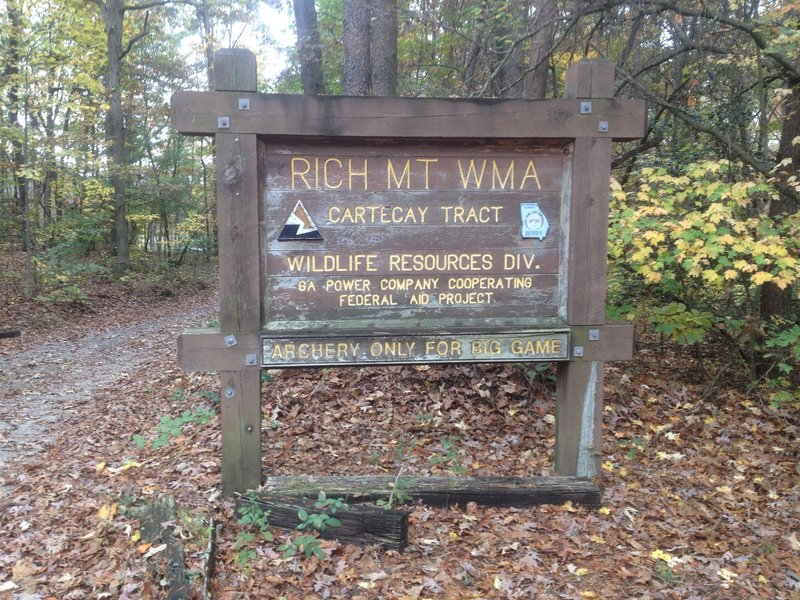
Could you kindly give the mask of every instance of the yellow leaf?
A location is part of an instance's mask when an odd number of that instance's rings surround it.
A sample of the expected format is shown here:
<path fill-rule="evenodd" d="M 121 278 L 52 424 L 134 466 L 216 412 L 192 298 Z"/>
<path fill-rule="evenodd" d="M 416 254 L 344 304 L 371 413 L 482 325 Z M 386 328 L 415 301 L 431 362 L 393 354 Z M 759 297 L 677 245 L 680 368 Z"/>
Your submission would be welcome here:
<path fill-rule="evenodd" d="M 606 544 L 605 540 L 601 537 L 594 535 L 590 536 L 590 541 L 600 544 Z"/>
<path fill-rule="evenodd" d="M 589 573 L 589 569 L 585 567 L 581 567 L 576 569 L 574 574 L 579 577 L 585 576 Z"/>
<path fill-rule="evenodd" d="M 503 586 L 503 583 L 501 579 L 497 576 L 495 576 L 493 584 L 493 587 L 498 590 L 502 590 Z"/>
<path fill-rule="evenodd" d="M 601 466 L 603 470 L 609 472 L 613 472 L 614 468 L 614 464 L 609 461 L 604 461 Z"/>
<path fill-rule="evenodd" d="M 768 579 L 763 576 L 764 575 L 759 575 L 758 578 L 759 583 L 766 584 L 768 584 L 769 583 Z"/>
<path fill-rule="evenodd" d="M 773 278 L 772 274 L 763 271 L 759 271 L 752 276 L 752 281 L 757 285 L 761 285 L 766 282 L 771 281 Z"/>
<path fill-rule="evenodd" d="M 98 511 L 98 519 L 105 521 L 109 521 L 113 519 L 116 514 L 117 510 L 117 503 L 112 503 L 114 504 L 106 505 L 107 504 L 102 505 Z"/>
<path fill-rule="evenodd" d="M 738 578 L 738 574 L 734 572 L 728 570 L 723 568 L 718 571 L 719 576 L 725 581 L 729 582 L 734 579 Z"/>
<path fill-rule="evenodd" d="M 738 274 L 737 270 L 729 269 L 724 272 L 724 278 L 727 280 L 732 280 L 737 278 Z"/>
<path fill-rule="evenodd" d="M 596 592 L 590 591 L 579 591 L 581 598 L 591 599 L 595 599 L 599 598 L 598 594 Z"/>
<path fill-rule="evenodd" d="M 373 581 L 360 581 L 359 583 L 358 581 L 358 586 L 365 589 L 372 589 L 376 587 L 376 583 Z"/>
<path fill-rule="evenodd" d="M 131 537 L 131 541 L 134 543 L 138 542 L 141 538 L 141 533 L 138 529 L 137 531 L 133 533 Z"/>
<path fill-rule="evenodd" d="M 150 548 L 152 545 L 152 543 L 143 543 L 136 547 L 139 554 L 143 554 L 147 552 Z"/>
<path fill-rule="evenodd" d="M 610 510 L 609 508 L 604 506 L 599 509 L 598 508 L 598 512 L 604 515 L 609 515 L 611 511 Z"/>
<path fill-rule="evenodd" d="M 99 473 L 100 472 L 104 470 L 106 466 L 106 462 L 105 461 L 101 462 L 100 462 L 95 465 L 95 471 Z"/>

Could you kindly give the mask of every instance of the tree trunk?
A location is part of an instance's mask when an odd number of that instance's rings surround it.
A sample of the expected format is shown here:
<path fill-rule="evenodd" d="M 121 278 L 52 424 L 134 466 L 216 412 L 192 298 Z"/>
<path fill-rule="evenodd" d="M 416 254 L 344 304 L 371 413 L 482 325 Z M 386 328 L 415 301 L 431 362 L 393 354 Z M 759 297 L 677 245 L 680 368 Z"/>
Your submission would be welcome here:
<path fill-rule="evenodd" d="M 342 95 L 362 96 L 369 94 L 370 58 L 370 0 L 344 0 L 343 9 L 343 27 L 342 34 L 343 52 Z"/>
<path fill-rule="evenodd" d="M 790 177 L 797 174 L 800 163 L 800 144 L 792 142 L 800 136 L 800 83 L 795 82 L 785 102 L 784 113 L 777 159 L 779 165 L 784 161 L 791 161 L 777 169 L 777 178 L 785 182 Z M 774 319 L 782 320 L 790 325 L 798 321 L 798 312 L 794 305 L 794 289 L 791 285 L 782 290 L 774 282 L 767 282 L 762 285 L 760 296 L 760 310 L 762 323 L 767 324 Z M 769 206 L 769 216 L 778 221 L 785 221 L 792 214 L 797 212 L 800 208 L 789 194 L 781 192 L 779 197 L 772 200 Z M 760 360 L 758 367 L 758 375 L 766 375 L 772 364 L 772 360 Z"/>
<path fill-rule="evenodd" d="M 524 67 L 525 59 L 521 41 L 525 27 L 528 8 L 528 1 L 519 0 L 511 3 L 503 2 L 493 7 L 492 18 L 495 26 L 493 32 L 493 49 L 491 92 L 493 97 L 518 98 L 523 96 L 524 82 Z"/>
<path fill-rule="evenodd" d="M 322 47 L 318 30 L 317 15 L 314 0 L 293 0 L 294 15 L 297 32 L 297 45 L 301 68 L 301 78 L 304 95 L 317 95 L 325 93 L 322 53 Z"/>
<path fill-rule="evenodd" d="M 4 78 L 10 82 L 8 93 L 8 122 L 12 131 L 18 131 L 20 127 L 19 117 L 20 75 L 20 56 L 19 52 L 20 40 L 23 31 L 21 7 L 19 0 L 8 0 L 6 4 L 9 25 L 7 36 L 8 59 L 4 69 Z M 13 213 L 19 221 L 20 240 L 23 250 L 27 250 L 28 238 L 26 210 L 28 204 L 27 191 L 27 183 L 21 171 L 25 164 L 24 150 L 22 136 L 12 135 L 10 140 L 12 149 L 12 162 L 14 201 Z"/>
<path fill-rule="evenodd" d="M 530 68 L 527 85 L 527 97 L 531 99 L 542 99 L 546 98 L 548 67 L 553 46 L 555 19 L 557 15 L 555 0 L 539 0 L 536 6 L 534 30 L 531 43 Z"/>
<path fill-rule="evenodd" d="M 371 60 L 372 64 L 372 93 L 376 96 L 397 96 L 397 57 L 398 11 L 397 0 L 372 0 Z"/>
<path fill-rule="evenodd" d="M 126 210 L 125 180 L 123 171 L 125 163 L 125 136 L 121 84 L 121 68 L 123 52 L 122 41 L 123 37 L 124 9 L 122 0 L 107 0 L 101 4 L 107 39 L 107 57 L 108 63 L 105 77 L 106 91 L 108 95 L 109 107 L 106 117 L 105 126 L 109 175 L 114 197 L 114 235 L 117 259 L 117 271 L 121 274 L 129 271 L 130 267 Z"/>

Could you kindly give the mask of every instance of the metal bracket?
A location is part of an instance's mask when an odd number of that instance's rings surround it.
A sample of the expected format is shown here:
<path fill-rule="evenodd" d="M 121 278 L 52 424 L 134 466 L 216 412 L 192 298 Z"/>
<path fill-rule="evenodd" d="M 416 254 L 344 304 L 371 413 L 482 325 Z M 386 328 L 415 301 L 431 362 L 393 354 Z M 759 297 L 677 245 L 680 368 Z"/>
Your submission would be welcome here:
<path fill-rule="evenodd" d="M 229 387 L 224 390 L 224 396 L 229 399 L 233 398 L 235 394 L 235 392 L 233 388 Z"/>
<path fill-rule="evenodd" d="M 218 116 L 218 128 L 221 129 L 225 129 L 230 128 L 230 117 L 228 116 Z"/>
<path fill-rule="evenodd" d="M 576 357 L 583 357 L 584 353 L 584 347 L 582 346 L 575 346 L 573 349 L 573 356 Z"/>
<path fill-rule="evenodd" d="M 238 101 L 238 109 L 241 110 L 250 110 L 250 99 L 248 98 L 239 98 Z"/>
<path fill-rule="evenodd" d="M 248 366 L 256 366 L 257 364 L 257 354 L 246 354 L 245 357 L 245 365 Z"/>
<path fill-rule="evenodd" d="M 588 334 L 588 339 L 591 341 L 596 341 L 600 340 L 600 330 L 598 329 L 589 329 Z"/>
<path fill-rule="evenodd" d="M 599 121 L 598 124 L 598 132 L 603 133 L 607 133 L 609 130 L 609 126 L 608 121 Z"/>
<path fill-rule="evenodd" d="M 591 114 L 593 109 L 591 101 L 581 101 L 580 106 L 580 114 Z"/>
<path fill-rule="evenodd" d="M 237 339 L 236 339 L 235 335 L 232 334 L 230 335 L 225 336 L 224 341 L 225 345 L 229 348 L 237 345 L 238 343 Z"/>

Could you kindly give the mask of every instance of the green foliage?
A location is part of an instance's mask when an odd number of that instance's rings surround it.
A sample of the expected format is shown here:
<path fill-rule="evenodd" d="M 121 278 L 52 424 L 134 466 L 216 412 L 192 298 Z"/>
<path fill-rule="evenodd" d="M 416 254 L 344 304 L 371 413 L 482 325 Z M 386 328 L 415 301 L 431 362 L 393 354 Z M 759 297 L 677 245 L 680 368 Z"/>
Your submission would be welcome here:
<path fill-rule="evenodd" d="M 754 362 L 758 351 L 756 338 L 747 334 L 746 324 L 758 320 L 758 299 L 767 281 L 780 289 L 792 289 L 800 280 L 800 238 L 795 220 L 773 218 L 764 208 L 766 202 L 777 201 L 777 193 L 762 177 L 749 175 L 743 166 L 724 160 L 706 161 L 666 167 L 644 167 L 637 174 L 634 188 L 626 193 L 616 182 L 612 182 L 612 217 L 610 227 L 610 299 L 613 304 L 626 307 L 616 314 L 649 321 L 655 331 L 682 345 L 697 344 L 715 338 L 732 351 L 737 360 L 749 356 Z"/>
<path fill-rule="evenodd" d="M 275 539 L 270 529 L 269 518 L 269 511 L 264 511 L 256 501 L 257 497 L 251 492 L 245 496 L 250 501 L 238 509 L 239 515 L 238 524 L 249 529 L 237 532 L 235 547 L 237 551 L 236 562 L 243 565 L 247 565 L 257 557 L 257 552 L 251 547 L 259 536 L 270 543 Z"/>
<path fill-rule="evenodd" d="M 298 510 L 298 517 L 301 521 L 296 529 L 300 531 L 305 530 L 323 531 L 328 527 L 336 527 L 341 525 L 341 521 L 333 516 L 340 510 L 348 509 L 348 505 L 341 498 L 327 498 L 325 493 L 321 491 L 313 507 L 321 512 L 311 513 L 304 509 Z M 297 555 L 303 555 L 307 558 L 313 555 L 320 559 L 324 559 L 325 555 L 316 536 L 309 534 L 305 534 L 296 537 L 284 544 L 278 546 L 278 550 L 282 552 L 284 559 Z"/>
<path fill-rule="evenodd" d="M 697 343 L 701 341 L 708 330 L 713 324 L 713 316 L 710 312 L 693 309 L 689 310 L 683 303 L 673 302 L 653 309 L 650 319 L 655 332 L 665 334 L 680 345 L 687 345 Z"/>
<path fill-rule="evenodd" d="M 320 545 L 319 540 L 313 535 L 307 534 L 297 536 L 285 544 L 279 545 L 277 549 L 282 553 L 282 558 L 289 558 L 296 555 L 302 555 L 309 559 L 312 555 L 322 560 L 326 557 Z"/>
<path fill-rule="evenodd" d="M 768 384 L 768 390 L 770 394 L 770 404 L 775 408 L 790 406 L 800 407 L 800 324 L 795 324 L 791 326 L 776 319 L 768 329 L 768 336 L 765 342 L 766 351 L 765 358 L 774 361 L 774 368 L 779 375 L 771 378 Z"/>
<path fill-rule="evenodd" d="M 214 410 L 200 407 L 197 408 L 184 410 L 178 417 L 171 417 L 167 415 L 162 415 L 156 429 L 156 436 L 151 442 L 151 448 L 156 449 L 169 445 L 171 439 L 180 435 L 183 426 L 191 424 L 195 424 L 204 425 L 216 414 Z M 145 437 L 139 434 L 134 434 L 133 440 L 138 449 L 143 449 L 147 442 Z"/>
<path fill-rule="evenodd" d="M 240 518 L 238 520 L 239 525 L 253 527 L 266 541 L 273 541 L 274 537 L 270 530 L 269 517 L 270 511 L 264 511 L 256 501 L 256 496 L 252 494 L 247 496 L 249 503 L 239 509 Z"/>
<path fill-rule="evenodd" d="M 467 469 L 461 463 L 461 457 L 465 452 L 457 446 L 461 439 L 457 436 L 449 436 L 440 440 L 441 450 L 429 458 L 429 464 L 432 466 L 439 466 L 449 470 L 455 474 L 460 475 L 466 473 Z"/>
<path fill-rule="evenodd" d="M 411 485 L 411 480 L 398 476 L 396 478 L 392 487 L 392 491 L 387 499 L 379 499 L 375 502 L 376 506 L 389 509 L 404 505 L 412 499 L 408 492 Z"/>

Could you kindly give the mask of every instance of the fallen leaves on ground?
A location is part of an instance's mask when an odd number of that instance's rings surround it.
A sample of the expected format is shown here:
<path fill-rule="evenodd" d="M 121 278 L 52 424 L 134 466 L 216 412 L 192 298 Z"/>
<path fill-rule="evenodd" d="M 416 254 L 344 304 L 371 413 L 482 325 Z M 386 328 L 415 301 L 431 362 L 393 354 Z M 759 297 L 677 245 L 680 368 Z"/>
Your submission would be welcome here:
<path fill-rule="evenodd" d="M 159 494 L 175 495 L 178 508 L 176 532 L 184 544 L 193 597 L 201 597 L 210 517 L 220 527 L 213 598 L 361 598 L 365 599 L 548 598 L 787 598 L 800 595 L 800 558 L 797 553 L 800 485 L 797 468 L 798 415 L 769 408 L 738 387 L 718 388 L 713 399 L 679 376 L 684 371 L 660 350 L 644 350 L 633 364 L 606 366 L 603 466 L 604 507 L 596 512 L 572 505 L 498 509 L 475 506 L 442 509 L 410 504 L 410 547 L 401 553 L 320 540 L 324 558 L 284 558 L 277 548 L 291 539 L 292 532 L 276 530 L 274 542 L 257 537 L 245 543 L 231 502 L 220 496 L 219 382 L 215 375 L 182 373 L 175 362 L 174 337 L 164 335 L 138 341 L 147 361 L 100 389 L 51 426 L 54 441 L 33 460 L 9 465 L 3 474 L 4 494 L 0 499 L 0 593 L 13 598 L 162 598 L 166 563 L 160 544 L 141 539 L 137 509 Z M 555 406 L 550 372 L 530 377 L 523 365 L 454 366 L 271 370 L 263 387 L 262 449 L 265 475 L 449 474 L 460 468 L 470 475 L 552 475 Z M 165 446 L 152 447 L 162 417 L 177 419 L 185 410 L 215 410 L 208 423 L 187 420 Z"/>

